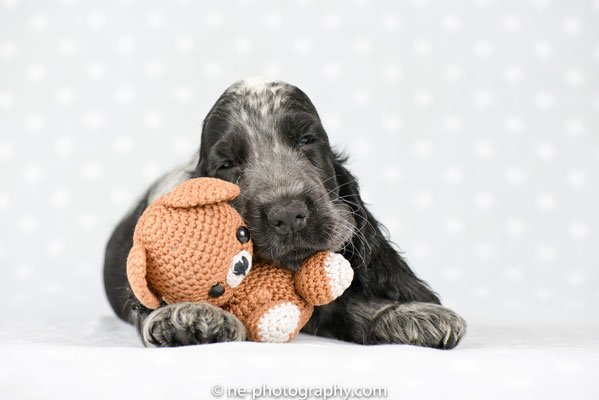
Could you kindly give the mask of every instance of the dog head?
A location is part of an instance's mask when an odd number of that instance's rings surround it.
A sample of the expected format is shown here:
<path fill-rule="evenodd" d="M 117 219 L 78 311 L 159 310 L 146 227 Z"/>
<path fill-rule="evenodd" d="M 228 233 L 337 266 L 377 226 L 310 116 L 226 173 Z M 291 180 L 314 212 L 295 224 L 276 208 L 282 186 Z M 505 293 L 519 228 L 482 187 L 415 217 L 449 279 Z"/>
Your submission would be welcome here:
<path fill-rule="evenodd" d="M 350 199 L 343 195 L 344 185 L 355 185 L 355 182 L 345 182 L 340 158 L 333 151 L 316 109 L 306 94 L 296 87 L 282 82 L 258 81 L 240 81 L 228 88 L 218 100 L 204 120 L 199 161 L 194 175 L 220 178 L 238 184 L 242 194 L 231 203 L 238 211 L 250 229 L 256 258 L 274 262 L 295 270 L 307 256 L 322 250 L 340 251 L 354 233 L 356 225 Z"/>

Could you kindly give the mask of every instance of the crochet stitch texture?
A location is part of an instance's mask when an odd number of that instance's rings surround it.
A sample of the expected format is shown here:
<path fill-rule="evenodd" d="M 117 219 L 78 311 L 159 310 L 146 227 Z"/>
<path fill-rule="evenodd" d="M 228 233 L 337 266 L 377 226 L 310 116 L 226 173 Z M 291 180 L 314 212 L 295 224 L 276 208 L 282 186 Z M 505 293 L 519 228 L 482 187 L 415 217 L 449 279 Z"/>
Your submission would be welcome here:
<path fill-rule="evenodd" d="M 208 302 L 234 314 L 243 322 L 249 339 L 254 341 L 285 342 L 292 340 L 312 315 L 314 305 L 325 305 L 342 294 L 353 278 L 353 271 L 348 261 L 338 254 L 326 251 L 320 252 L 307 259 L 296 273 L 282 267 L 267 263 L 252 264 L 252 244 L 250 240 L 242 244 L 236 232 L 243 227 L 243 220 L 234 208 L 227 203 L 239 195 L 239 189 L 235 184 L 212 178 L 195 178 L 182 183 L 171 192 L 159 198 L 146 209 L 139 220 L 134 233 L 134 243 L 127 261 L 127 273 L 133 292 L 144 306 L 155 310 L 163 300 L 168 304 L 182 302 Z M 218 297 L 212 296 L 210 290 L 220 285 Z"/>

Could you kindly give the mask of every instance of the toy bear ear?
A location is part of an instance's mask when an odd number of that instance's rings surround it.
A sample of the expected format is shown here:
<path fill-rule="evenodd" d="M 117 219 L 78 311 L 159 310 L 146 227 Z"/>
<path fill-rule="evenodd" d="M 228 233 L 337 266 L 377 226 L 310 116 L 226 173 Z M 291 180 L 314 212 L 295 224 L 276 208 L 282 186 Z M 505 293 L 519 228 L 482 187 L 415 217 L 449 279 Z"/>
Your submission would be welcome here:
<path fill-rule="evenodd" d="M 149 289 L 146 277 L 146 264 L 147 266 L 146 252 L 144 248 L 135 244 L 130 251 L 127 259 L 126 270 L 129 283 L 134 294 L 143 305 L 151 309 L 155 309 L 159 307 L 160 303 L 160 299 Z"/>
<path fill-rule="evenodd" d="M 214 178 L 194 178 L 186 181 L 180 184 L 172 191 L 157 200 L 166 206 L 172 207 L 185 208 L 210 204 L 214 204 L 232 200 L 240 194 L 240 190 L 238 186 L 232 183 L 222 180 Z"/>

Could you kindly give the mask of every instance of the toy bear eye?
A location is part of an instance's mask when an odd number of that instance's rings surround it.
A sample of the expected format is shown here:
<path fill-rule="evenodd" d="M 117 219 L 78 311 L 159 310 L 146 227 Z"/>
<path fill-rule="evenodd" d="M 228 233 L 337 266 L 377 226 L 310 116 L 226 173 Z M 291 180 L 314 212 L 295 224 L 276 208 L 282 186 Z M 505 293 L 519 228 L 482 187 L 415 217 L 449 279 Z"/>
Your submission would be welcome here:
<path fill-rule="evenodd" d="M 246 227 L 242 226 L 243 227 L 239 227 L 236 233 L 237 239 L 242 243 L 247 243 L 250 239 L 250 235 L 249 231 Z"/>

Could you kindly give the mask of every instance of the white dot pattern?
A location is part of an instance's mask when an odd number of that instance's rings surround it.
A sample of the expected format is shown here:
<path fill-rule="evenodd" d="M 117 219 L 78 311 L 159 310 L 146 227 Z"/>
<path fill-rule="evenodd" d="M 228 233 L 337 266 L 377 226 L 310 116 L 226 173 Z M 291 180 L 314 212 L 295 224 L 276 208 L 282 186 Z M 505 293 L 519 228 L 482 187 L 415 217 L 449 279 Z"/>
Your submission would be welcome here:
<path fill-rule="evenodd" d="M 101 273 L 104 246 L 113 227 L 149 183 L 168 168 L 187 159 L 198 147 L 202 120 L 223 89 L 241 77 L 261 75 L 289 81 L 304 89 L 316 104 L 332 142 L 350 154 L 350 169 L 357 175 L 372 212 L 386 225 L 417 273 L 468 319 L 507 321 L 584 319 L 599 307 L 599 188 L 599 6 L 591 1 L 476 1 L 458 2 L 408 1 L 293 2 L 294 6 L 248 1 L 214 2 L 208 7 L 189 1 L 158 2 L 45 2 L 3 1 L 0 16 L 0 260 L 5 273 L 0 282 L 6 314 L 20 315 L 22 306 L 32 315 L 76 309 L 108 311 L 102 288 Z M 39 302 L 39 293 L 50 300 Z"/>

